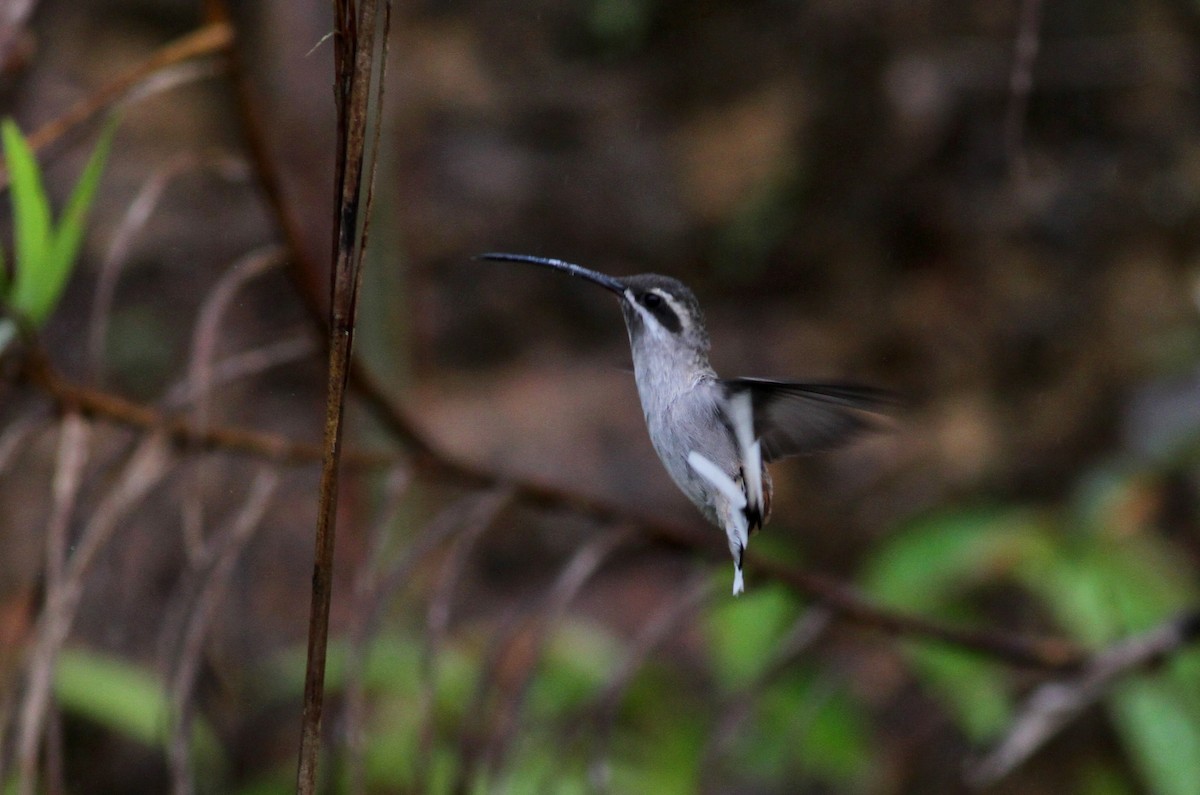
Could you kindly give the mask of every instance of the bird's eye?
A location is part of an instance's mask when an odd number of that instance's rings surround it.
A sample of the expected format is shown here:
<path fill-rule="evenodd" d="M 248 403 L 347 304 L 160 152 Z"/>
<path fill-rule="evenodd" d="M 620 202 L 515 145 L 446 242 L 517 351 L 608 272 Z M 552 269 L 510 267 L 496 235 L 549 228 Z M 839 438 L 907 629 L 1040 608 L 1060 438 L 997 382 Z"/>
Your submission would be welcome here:
<path fill-rule="evenodd" d="M 652 292 L 648 292 L 643 296 L 642 301 L 643 305 L 650 309 L 652 309 L 660 305 L 663 299 L 659 294 Z"/>

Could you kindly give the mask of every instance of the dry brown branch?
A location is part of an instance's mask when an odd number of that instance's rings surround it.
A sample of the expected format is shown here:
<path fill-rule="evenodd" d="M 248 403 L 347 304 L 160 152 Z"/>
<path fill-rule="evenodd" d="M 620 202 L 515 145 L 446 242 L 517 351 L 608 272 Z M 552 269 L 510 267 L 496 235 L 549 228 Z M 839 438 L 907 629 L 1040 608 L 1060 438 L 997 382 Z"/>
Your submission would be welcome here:
<path fill-rule="evenodd" d="M 47 593 L 58 593 L 62 588 L 65 571 L 71 518 L 74 513 L 88 458 L 90 443 L 90 427 L 77 413 L 67 413 L 59 427 L 59 440 L 55 471 L 52 482 L 51 510 L 46 529 L 45 586 Z M 58 735 L 56 731 L 47 731 L 47 756 L 57 756 Z M 54 765 L 48 764 L 47 783 L 56 779 Z M 53 719 L 53 715 L 48 713 L 48 719 Z"/>
<path fill-rule="evenodd" d="M 1010 664 L 1055 671 L 1073 671 L 1085 657 L 1075 645 L 1063 640 L 1033 638 L 1000 631 L 955 627 L 920 616 L 898 612 L 870 602 L 850 586 L 835 579 L 747 552 L 747 568 L 759 578 L 780 582 L 827 607 L 843 620 L 893 635 L 931 640 L 989 655 Z M 27 366 L 29 380 L 47 391 L 62 408 L 75 407 L 86 417 L 97 417 L 145 429 L 163 428 L 172 440 L 191 449 L 240 452 L 290 465 L 312 464 L 321 454 L 315 445 L 293 442 L 281 436 L 238 428 L 218 427 L 200 430 L 181 419 L 111 394 L 67 383 L 35 355 Z M 726 553 L 721 537 L 706 530 L 650 517 L 573 491 L 535 482 L 518 480 L 431 453 L 413 455 L 412 464 L 423 474 L 449 483 L 478 488 L 511 487 L 514 499 L 531 506 L 571 511 L 606 524 L 623 523 L 641 528 L 653 541 L 701 552 L 720 560 Z M 396 456 L 362 453 L 346 453 L 346 464 L 364 467 L 380 467 L 396 463 Z"/>
<path fill-rule="evenodd" d="M 1093 654 L 1079 674 L 1066 681 L 1049 682 L 1038 687 L 1025 702 L 1004 739 L 984 758 L 967 770 L 966 778 L 970 786 L 979 789 L 991 786 L 1020 766 L 1082 712 L 1108 694 L 1117 680 L 1151 667 L 1176 651 L 1200 638 L 1200 612 L 1176 617 L 1141 634 L 1121 640 Z"/>
<path fill-rule="evenodd" d="M 777 581 L 831 609 L 840 619 L 889 634 L 935 641 L 995 657 L 1010 664 L 1047 670 L 1068 671 L 1077 667 L 1085 657 L 1075 645 L 1063 640 L 1031 638 L 1007 632 L 957 627 L 873 604 L 844 582 L 747 552 L 747 568 L 763 579 Z M 185 420 L 112 394 L 69 383 L 52 371 L 42 356 L 31 356 L 26 365 L 27 380 L 45 390 L 62 409 L 75 408 L 86 417 L 95 417 L 143 429 L 162 429 L 174 443 L 191 450 L 220 450 L 246 454 L 288 465 L 308 465 L 320 459 L 320 449 L 314 445 L 296 442 L 277 435 L 232 427 L 194 428 Z M 722 558 L 726 552 L 721 538 L 707 530 L 642 515 L 617 505 L 551 485 L 515 479 L 431 453 L 413 455 L 411 462 L 424 475 L 453 484 L 477 488 L 511 487 L 514 499 L 530 506 L 572 511 L 605 524 L 623 523 L 641 528 L 651 540 Z M 348 451 L 344 457 L 347 465 L 368 468 L 395 465 L 399 456 Z"/>
<path fill-rule="evenodd" d="M 1047 670 L 1073 670 L 1085 657 L 1076 645 L 1062 640 L 1033 638 L 1000 631 L 963 628 L 945 624 L 916 615 L 900 612 L 872 603 L 847 584 L 830 577 L 802 569 L 746 551 L 747 570 L 762 579 L 779 582 L 833 611 L 840 619 L 888 634 L 936 641 L 991 656 L 1011 664 Z M 626 524 L 641 528 L 651 540 L 708 554 L 714 559 L 723 559 L 728 553 L 723 538 L 707 529 L 645 516 L 623 507 L 569 490 L 531 481 L 507 479 L 492 471 L 432 455 L 416 455 L 413 460 L 425 473 L 463 485 L 490 486 L 507 481 L 514 489 L 514 498 L 527 505 L 569 511 L 592 518 L 604 524 Z"/>
<path fill-rule="evenodd" d="M 196 428 L 185 419 L 108 392 L 79 385 L 66 380 L 52 369 L 42 353 L 31 352 L 24 362 L 23 373 L 25 380 L 46 392 L 62 411 L 75 410 L 85 417 L 99 419 L 149 431 L 161 431 L 171 443 L 182 449 L 196 451 L 220 450 L 231 453 L 240 453 L 289 466 L 311 465 L 321 460 L 321 449 L 317 445 L 294 441 L 280 435 L 234 427 L 216 426 L 205 429 Z M 397 456 L 353 451 L 345 455 L 347 466 L 373 468 L 394 465 Z"/>
<path fill-rule="evenodd" d="M 82 596 L 87 577 L 96 558 L 112 537 L 121 521 L 169 471 L 170 458 L 167 444 L 160 434 L 146 436 L 129 461 L 118 481 L 96 508 L 81 533 L 74 552 L 66 563 L 59 588 L 46 592 L 45 605 L 39 617 L 35 640 L 28 659 L 26 687 L 21 707 L 17 735 L 18 794 L 33 795 L 36 788 L 38 752 L 49 707 L 55 663 L 60 648 L 68 635 Z"/>
<path fill-rule="evenodd" d="M 205 639 L 226 591 L 235 566 L 243 549 L 261 523 L 281 481 L 281 477 L 275 469 L 265 466 L 260 468 L 239 511 L 229 526 L 218 535 L 212 544 L 214 551 L 200 590 L 194 604 L 179 646 L 177 662 L 169 686 L 172 711 L 172 729 L 168 752 L 174 793 L 188 795 L 195 790 L 191 761 L 191 751 L 193 704 L 192 697 Z"/>
<path fill-rule="evenodd" d="M 124 73 L 97 91 L 73 105 L 67 112 L 31 133 L 28 138 L 30 146 L 39 152 L 72 131 L 112 108 L 140 84 L 157 73 L 192 59 L 213 54 L 229 48 L 233 40 L 233 28 L 226 23 L 217 22 L 207 25 L 161 48 L 146 60 Z M 5 171 L 0 178 L 0 186 L 8 184 Z"/>
<path fill-rule="evenodd" d="M 235 43 L 228 53 L 230 74 L 238 109 L 238 118 L 250 160 L 253 164 L 268 205 L 278 225 L 289 254 L 287 272 L 315 328 L 326 339 L 329 320 L 322 269 L 305 245 L 300 219 L 287 200 L 279 167 L 271 153 L 267 133 L 254 92 L 241 59 L 241 53 Z M 383 427 L 410 451 L 438 461 L 443 460 L 399 405 L 393 400 L 380 380 L 357 357 L 351 356 L 349 377 L 356 394 Z M 225 0 L 208 0 L 216 18 L 228 19 L 229 15 Z M 372 133 L 378 135 L 378 125 Z"/>
<path fill-rule="evenodd" d="M 192 338 L 192 347 L 187 376 L 188 388 L 195 397 L 195 422 L 201 430 L 208 426 L 208 401 L 204 398 L 210 393 L 217 344 L 226 313 L 240 291 L 252 280 L 281 265 L 284 260 L 284 251 L 281 247 L 271 246 L 242 257 L 222 275 L 206 298 L 199 311 Z"/>

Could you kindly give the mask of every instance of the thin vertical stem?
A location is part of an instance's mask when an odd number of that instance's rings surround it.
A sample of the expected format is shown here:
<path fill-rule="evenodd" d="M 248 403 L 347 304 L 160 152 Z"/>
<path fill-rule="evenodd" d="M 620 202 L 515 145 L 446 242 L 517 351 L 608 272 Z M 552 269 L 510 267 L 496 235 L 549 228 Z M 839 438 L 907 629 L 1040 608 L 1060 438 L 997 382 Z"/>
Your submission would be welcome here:
<path fill-rule="evenodd" d="M 335 95 L 337 103 L 337 146 L 331 313 L 323 464 L 319 491 L 305 685 L 296 791 L 305 795 L 316 793 L 325 671 L 333 575 L 339 459 L 343 426 L 345 396 L 348 382 L 363 250 L 360 219 L 369 215 L 369 198 L 364 202 L 362 178 L 366 147 L 368 111 L 378 23 L 376 0 L 335 0 Z"/>

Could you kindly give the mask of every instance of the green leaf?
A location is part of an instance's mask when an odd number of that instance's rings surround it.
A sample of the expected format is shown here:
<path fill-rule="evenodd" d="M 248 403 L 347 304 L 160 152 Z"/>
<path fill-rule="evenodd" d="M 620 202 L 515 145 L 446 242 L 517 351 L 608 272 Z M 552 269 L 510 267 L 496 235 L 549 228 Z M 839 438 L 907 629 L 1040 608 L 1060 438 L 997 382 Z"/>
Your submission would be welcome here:
<path fill-rule="evenodd" d="M 41 287 L 36 302 L 28 306 L 26 314 L 36 324 L 42 324 L 56 306 L 75 263 L 86 227 L 87 220 L 118 122 L 114 116 L 106 125 L 80 178 L 73 191 L 66 208 L 54 232 L 41 281 Z"/>
<path fill-rule="evenodd" d="M 14 222 L 15 275 L 11 295 L 7 296 L 11 305 L 24 314 L 28 299 L 36 290 L 35 283 L 49 249 L 52 231 L 50 209 L 35 156 L 15 122 L 5 118 L 0 127 L 6 166 L 9 176 Z"/>
<path fill-rule="evenodd" d="M 1103 762 L 1091 761 L 1085 764 L 1080 771 L 1075 788 L 1071 791 L 1084 795 L 1135 795 L 1136 791 L 1118 767 L 1107 760 Z"/>
<path fill-rule="evenodd" d="M 868 777 L 872 760 L 868 718 L 859 703 L 851 696 L 839 674 L 816 675 L 809 669 L 792 674 L 764 690 L 754 706 L 754 717 L 740 730 L 736 749 L 728 758 L 737 760 L 734 767 L 745 780 L 776 781 L 819 780 L 839 792 L 861 790 Z"/>
<path fill-rule="evenodd" d="M 2 125 L 3 146 L 10 179 L 15 229 L 15 273 L 11 289 L 5 297 L 11 308 L 36 326 L 42 325 L 57 305 L 74 265 L 86 226 L 87 217 L 95 195 L 116 126 L 115 119 L 106 126 L 69 200 L 61 221 L 55 230 L 36 157 L 14 122 L 7 118 Z"/>
<path fill-rule="evenodd" d="M 528 698 L 530 712 L 534 715 L 550 718 L 563 715 L 588 703 L 609 679 L 620 663 L 619 649 L 613 638 L 599 628 L 578 622 L 569 622 L 561 626 L 550 639 L 537 673 L 530 683 Z"/>
<path fill-rule="evenodd" d="M 163 685 L 156 676 L 144 669 L 124 661 L 94 652 L 80 649 L 66 649 L 59 655 L 54 685 L 56 699 L 65 712 L 83 717 L 129 738 L 150 746 L 163 746 L 168 738 L 170 701 Z M 219 747 L 214 729 L 200 719 L 196 719 L 193 728 L 194 751 L 206 764 L 197 768 L 211 770 L 219 758 Z"/>
<path fill-rule="evenodd" d="M 1158 678 L 1143 677 L 1123 684 L 1109 701 L 1116 718 L 1115 724 L 1134 763 L 1152 792 L 1162 795 L 1193 795 L 1200 792 L 1200 716 L 1189 710 L 1174 689 Z"/>
<path fill-rule="evenodd" d="M 873 557 L 864 576 L 864 588 L 875 597 L 891 605 L 915 611 L 930 612 L 956 602 L 962 590 L 972 585 L 997 580 L 1024 559 L 1039 557 L 1045 544 L 1042 531 L 1034 513 L 1021 510 L 973 509 L 937 514 L 921 520 L 899 534 Z"/>
<path fill-rule="evenodd" d="M 909 652 L 915 668 L 926 685 L 951 713 L 964 733 L 973 740 L 984 741 L 996 736 L 1011 720 L 1013 705 L 1010 686 L 1003 669 L 993 663 L 974 654 L 946 647 L 912 647 Z"/>
<path fill-rule="evenodd" d="M 1032 592 L 1039 595 L 1062 626 L 1076 638 L 1088 645 L 1102 645 L 1132 633 L 1145 630 L 1194 603 L 1197 596 L 1186 561 L 1158 539 L 1150 537 L 1111 538 L 1094 536 L 1088 544 L 1077 543 L 1022 570 L 1020 576 Z"/>
<path fill-rule="evenodd" d="M 791 595 L 782 588 L 773 585 L 754 588 L 734 600 L 725 600 L 708 614 L 708 633 L 711 639 L 710 648 L 714 669 L 720 682 L 729 689 L 745 686 L 757 676 L 771 659 L 781 637 L 798 615 L 798 607 Z"/>

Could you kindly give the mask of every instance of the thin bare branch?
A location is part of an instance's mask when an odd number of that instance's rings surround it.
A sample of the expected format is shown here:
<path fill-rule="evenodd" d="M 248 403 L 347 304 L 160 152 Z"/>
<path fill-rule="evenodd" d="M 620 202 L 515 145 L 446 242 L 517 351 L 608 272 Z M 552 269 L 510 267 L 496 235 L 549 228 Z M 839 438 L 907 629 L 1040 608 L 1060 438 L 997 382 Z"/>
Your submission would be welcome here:
<path fill-rule="evenodd" d="M 423 681 L 419 702 L 421 751 L 418 755 L 416 778 L 417 782 L 424 782 L 429 772 L 428 763 L 433 751 L 435 728 L 434 696 L 436 691 L 438 671 L 438 657 L 443 647 L 450 621 L 453 597 L 466 570 L 471 552 L 507 506 L 511 504 L 511 489 L 496 489 L 486 493 L 472 506 L 463 523 L 464 530 L 457 535 L 452 548 L 444 561 L 426 611 L 426 642 L 423 647 L 421 668 Z"/>
<path fill-rule="evenodd" d="M 101 264 L 94 297 L 88 333 L 89 371 L 93 382 L 101 384 L 104 351 L 111 308 L 120 274 L 129 257 L 133 242 L 145 227 L 157 208 L 166 189 L 173 180 L 189 171 L 203 167 L 211 167 L 213 171 L 231 180 L 240 174 L 244 178 L 246 171 L 244 163 L 228 158 L 203 158 L 195 153 L 187 152 L 176 156 L 157 169 L 145 180 L 117 226 Z"/>
<path fill-rule="evenodd" d="M 281 481 L 281 477 L 274 468 L 263 466 L 259 471 L 240 510 L 226 529 L 220 533 L 214 543 L 217 547 L 212 563 L 203 579 L 203 585 L 195 602 L 180 644 L 178 659 L 169 687 L 173 719 L 168 755 L 172 774 L 173 790 L 178 795 L 189 795 L 195 790 L 191 759 L 193 703 L 192 698 L 205 639 L 226 591 L 235 566 L 243 549 L 261 523 Z"/>
<path fill-rule="evenodd" d="M 0 6 L 0 72 L 8 64 L 10 55 L 36 4 L 33 0 L 9 0 Z"/>
<path fill-rule="evenodd" d="M 719 718 L 715 727 L 709 736 L 700 764 L 703 780 L 715 781 L 719 761 L 728 754 L 739 731 L 753 715 L 761 694 L 786 671 L 791 669 L 800 657 L 807 654 L 833 624 L 833 615 L 823 608 L 813 608 L 805 611 L 797 618 L 774 650 L 768 663 L 754 680 L 726 698 L 717 710 Z M 800 722 L 816 713 L 817 704 L 804 704 L 803 713 L 796 716 Z"/>
<path fill-rule="evenodd" d="M 552 630 L 560 623 L 568 608 L 586 584 L 612 555 L 633 539 L 636 528 L 625 526 L 614 531 L 602 534 L 577 550 L 562 570 L 539 607 L 534 610 L 532 619 L 509 639 L 501 655 L 494 658 L 484 669 L 484 676 L 495 680 L 496 664 L 520 647 L 523 664 L 507 686 L 508 698 L 502 698 L 493 716 L 484 755 L 481 761 L 484 773 L 497 773 L 514 738 L 530 683 L 543 655 L 545 646 Z M 472 765 L 464 761 L 463 770 L 471 771 Z"/>
<path fill-rule="evenodd" d="M 589 782 L 594 790 L 604 792 L 612 790 L 610 756 L 613 737 L 622 700 L 630 685 L 653 651 L 675 633 L 684 622 L 688 621 L 715 592 L 711 578 L 706 573 L 695 577 L 694 581 L 682 588 L 671 601 L 659 609 L 641 629 L 631 644 L 623 660 L 595 700 L 592 724 L 596 730 L 596 737 L 590 742 L 591 754 L 588 771 Z"/>
<path fill-rule="evenodd" d="M 1019 27 L 1016 38 L 1014 58 L 1009 83 L 1009 101 L 1004 124 L 1004 146 L 1010 170 L 1016 176 L 1018 184 L 1022 184 L 1026 176 L 1027 164 L 1023 149 L 1023 134 L 1033 82 L 1033 70 L 1040 44 L 1040 35 L 1042 0 L 1021 0 Z"/>
<path fill-rule="evenodd" d="M 274 368 L 308 358 L 317 352 L 317 347 L 310 335 L 298 334 L 263 346 L 231 355 L 213 364 L 208 385 L 211 389 L 246 378 L 255 376 Z M 182 408 L 200 399 L 202 395 L 185 379 L 172 386 L 161 403 L 168 408 Z"/>
<path fill-rule="evenodd" d="M 209 415 L 213 362 L 221 328 L 224 323 L 226 312 L 242 289 L 252 280 L 268 272 L 282 263 L 284 256 L 283 248 L 271 246 L 244 256 L 224 272 L 206 298 L 200 309 L 193 333 L 191 355 L 188 368 L 187 381 L 192 392 L 199 397 L 194 406 L 193 421 L 196 428 L 202 432 L 210 426 Z M 185 547 L 190 555 L 199 556 L 204 548 L 203 533 L 204 518 L 202 489 L 205 471 L 204 460 L 197 460 L 190 470 L 180 507 Z"/>
<path fill-rule="evenodd" d="M 285 257 L 285 251 L 279 246 L 270 246 L 240 258 L 219 279 L 201 306 L 194 329 L 187 378 L 189 391 L 197 397 L 195 408 L 195 422 L 202 430 L 208 425 L 208 401 L 202 397 L 210 393 L 217 344 L 226 313 L 238 294 L 248 283 L 282 264 Z"/>
<path fill-rule="evenodd" d="M 250 160 L 253 164 L 268 204 L 275 218 L 289 252 L 287 272 L 315 328 L 327 339 L 329 323 L 322 268 L 306 246 L 300 219 L 287 199 L 279 166 L 271 152 L 265 126 L 238 48 L 234 45 L 228 53 L 230 74 L 238 107 L 238 117 Z M 379 379 L 356 357 L 352 356 L 349 377 L 356 394 L 380 424 L 409 450 L 434 462 L 445 461 L 392 397 Z M 208 0 L 208 4 L 222 20 L 229 16 L 226 0 Z M 389 3 L 385 23 L 389 24 L 391 7 Z"/>
<path fill-rule="evenodd" d="M 9 469 L 21 454 L 28 448 L 32 438 L 48 428 L 51 424 L 51 420 L 43 412 L 33 411 L 23 415 L 8 426 L 0 438 L 0 476 Z"/>
<path fill-rule="evenodd" d="M 310 465 L 321 460 L 322 452 L 318 445 L 293 441 L 280 435 L 235 427 L 217 426 L 201 429 L 195 427 L 186 420 L 108 392 L 78 385 L 68 381 L 52 369 L 42 354 L 30 353 L 25 362 L 23 376 L 29 383 L 42 389 L 64 410 L 77 410 L 85 417 L 100 419 L 150 431 L 160 431 L 176 446 L 189 451 L 218 449 L 233 453 L 242 453 L 289 466 Z M 353 467 L 372 468 L 393 466 L 398 456 L 351 451 L 345 455 L 346 464 Z"/>
<path fill-rule="evenodd" d="M 44 125 L 29 135 L 29 145 L 39 152 L 94 118 L 111 109 L 140 84 L 156 73 L 192 59 L 207 56 L 229 48 L 233 40 L 233 28 L 222 21 L 205 26 L 163 47 L 146 60 L 124 73 L 88 97 L 82 99 L 61 116 Z M 0 174 L 0 186 L 7 185 L 7 171 Z"/>
<path fill-rule="evenodd" d="M 397 593 L 410 582 L 416 570 L 431 552 L 449 539 L 465 529 L 470 532 L 491 526 L 512 500 L 511 490 L 497 489 L 484 493 L 471 493 L 453 502 L 442 510 L 407 544 L 399 557 L 386 568 L 380 565 L 385 553 L 385 532 L 391 521 L 378 523 L 366 573 L 360 576 L 356 592 L 355 622 L 350 628 L 350 651 L 346 665 L 346 708 L 342 720 L 347 740 L 346 776 L 348 792 L 355 793 L 365 791 L 364 745 L 363 726 L 366 716 L 364 670 L 370 642 L 378 633 L 386 611 Z"/>
<path fill-rule="evenodd" d="M 92 564 L 114 534 L 120 522 L 168 472 L 170 459 L 166 440 L 159 434 L 146 437 L 126 465 L 119 480 L 96 508 L 80 536 L 74 552 L 66 564 L 59 589 L 48 591 L 27 667 L 28 675 L 17 734 L 18 795 L 33 795 L 36 785 L 38 751 L 50 702 L 53 673 L 58 653 L 71 628 Z"/>
<path fill-rule="evenodd" d="M 65 571 L 69 528 L 87 461 L 90 442 L 90 425 L 77 413 L 68 411 L 60 425 L 60 435 L 56 469 L 52 486 L 52 506 L 46 532 L 47 545 L 46 568 L 47 591 L 54 591 L 60 587 Z"/>
<path fill-rule="evenodd" d="M 364 251 L 359 220 L 363 197 L 362 170 L 374 171 L 374 160 L 364 163 L 367 119 L 375 58 L 375 38 L 379 25 L 375 0 L 336 0 L 335 5 L 335 95 L 337 114 L 332 289 L 329 329 L 328 378 L 322 466 L 316 533 L 301 736 L 297 774 L 297 791 L 303 795 L 314 795 L 318 787 L 317 768 L 324 697 L 324 682 L 332 588 L 337 492 L 345 399 L 348 384 Z M 386 70 L 386 62 L 378 63 L 380 75 Z"/>

